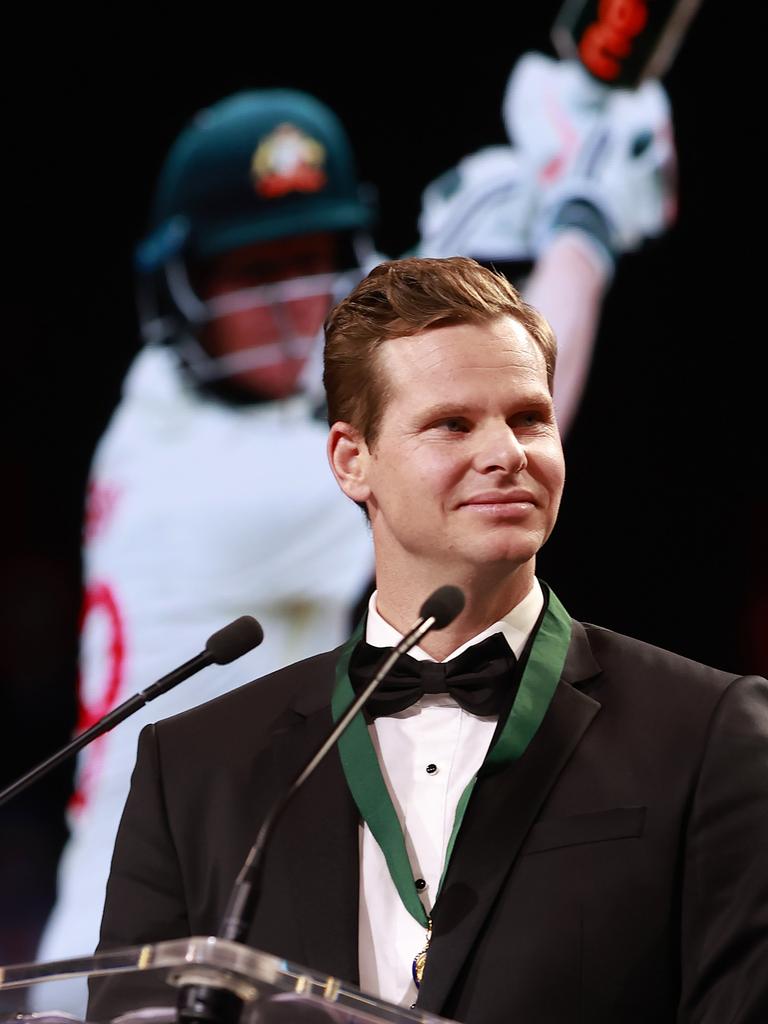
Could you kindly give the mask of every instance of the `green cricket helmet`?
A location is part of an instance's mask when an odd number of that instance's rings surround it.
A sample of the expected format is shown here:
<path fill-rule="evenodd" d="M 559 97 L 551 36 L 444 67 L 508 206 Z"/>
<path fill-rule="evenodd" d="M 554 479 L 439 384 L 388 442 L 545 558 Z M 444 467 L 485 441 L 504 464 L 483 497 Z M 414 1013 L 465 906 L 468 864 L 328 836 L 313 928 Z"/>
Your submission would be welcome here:
<path fill-rule="evenodd" d="M 342 298 L 371 263 L 373 248 L 368 232 L 374 220 L 374 206 L 358 182 L 351 146 L 340 121 L 328 107 L 308 94 L 284 88 L 245 91 L 227 97 L 196 114 L 171 147 L 160 174 L 151 211 L 149 234 L 137 246 L 135 258 L 139 289 L 139 316 L 145 341 L 170 343 L 188 354 L 182 361 L 199 381 L 225 377 L 231 372 L 224 363 L 207 359 L 198 342 L 200 329 L 215 315 L 194 289 L 190 269 L 243 246 L 326 232 L 343 238 L 339 270 L 344 272 L 332 289 L 335 298 Z M 279 287 L 249 288 L 246 301 L 268 306 L 279 300 Z M 327 291 L 327 280 L 317 286 Z"/>
<path fill-rule="evenodd" d="M 316 232 L 368 230 L 372 222 L 372 206 L 363 199 L 357 179 L 351 147 L 341 123 L 329 108 L 309 95 L 297 91 L 272 89 L 242 92 L 226 98 L 198 113 L 173 144 L 161 172 L 153 204 L 149 236 L 137 247 L 136 258 L 138 272 L 151 272 L 182 251 L 193 259 L 204 260 L 244 245 Z"/>

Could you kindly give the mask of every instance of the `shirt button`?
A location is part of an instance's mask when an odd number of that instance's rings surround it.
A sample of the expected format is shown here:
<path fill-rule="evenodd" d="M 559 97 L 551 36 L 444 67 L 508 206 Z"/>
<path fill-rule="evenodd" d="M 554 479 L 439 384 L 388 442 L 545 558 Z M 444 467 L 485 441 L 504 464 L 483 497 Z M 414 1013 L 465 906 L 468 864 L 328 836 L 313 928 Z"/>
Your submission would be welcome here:
<path fill-rule="evenodd" d="M 423 878 L 419 878 L 415 880 L 415 887 L 418 891 L 423 891 L 426 887 L 426 882 Z"/>
<path fill-rule="evenodd" d="M 433 763 L 426 765 L 426 772 L 429 774 L 435 774 L 438 770 L 436 765 Z"/>

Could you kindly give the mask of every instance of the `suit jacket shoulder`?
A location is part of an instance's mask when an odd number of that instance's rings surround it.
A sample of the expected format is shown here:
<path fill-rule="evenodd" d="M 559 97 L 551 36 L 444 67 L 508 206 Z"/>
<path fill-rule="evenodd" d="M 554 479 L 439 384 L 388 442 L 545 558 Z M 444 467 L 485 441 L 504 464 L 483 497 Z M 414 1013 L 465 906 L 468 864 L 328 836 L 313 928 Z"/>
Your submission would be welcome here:
<path fill-rule="evenodd" d="M 172 751 L 204 750 L 213 745 L 226 744 L 226 756 L 229 761 L 239 746 L 247 748 L 249 758 L 262 745 L 269 742 L 293 721 L 299 711 L 306 714 L 329 704 L 335 679 L 335 668 L 341 647 L 303 660 L 245 684 L 236 689 L 185 712 L 159 721 L 155 727 L 160 745 Z"/>
<path fill-rule="evenodd" d="M 604 697 L 642 702 L 663 702 L 669 715 L 679 711 L 687 715 L 710 714 L 714 707 L 739 676 L 687 658 L 637 639 L 588 623 L 574 625 L 573 648 L 584 642 L 601 669 L 583 688 L 598 700 Z M 578 679 L 570 678 L 569 682 L 579 685 Z"/>

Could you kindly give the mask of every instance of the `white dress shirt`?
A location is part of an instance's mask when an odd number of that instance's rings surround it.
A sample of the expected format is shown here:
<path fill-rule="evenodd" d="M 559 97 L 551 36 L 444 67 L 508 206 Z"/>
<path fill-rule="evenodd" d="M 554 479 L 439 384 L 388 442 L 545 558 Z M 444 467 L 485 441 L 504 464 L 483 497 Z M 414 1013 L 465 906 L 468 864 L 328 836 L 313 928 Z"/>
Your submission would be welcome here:
<path fill-rule="evenodd" d="M 447 848 L 460 795 L 483 763 L 497 724 L 497 716 L 478 716 L 464 710 L 448 694 L 425 696 L 414 705 L 394 715 L 376 718 L 368 728 L 384 779 L 403 832 L 414 878 L 426 883 L 419 893 L 428 915 L 437 896 Z M 416 1001 L 417 990 L 411 974 L 413 957 L 425 946 L 426 930 L 406 910 L 392 880 L 383 853 L 367 825 L 362 822 L 360 840 L 359 957 L 361 990 L 395 1004 L 410 1005 Z M 519 657 L 543 607 L 543 594 L 537 580 L 528 595 L 508 614 L 450 654 L 446 661 L 498 631 L 504 635 L 515 656 Z M 378 614 L 374 593 L 369 602 L 366 641 L 373 646 L 392 647 L 403 637 Z M 435 660 L 417 646 L 409 654 L 418 660 Z"/>

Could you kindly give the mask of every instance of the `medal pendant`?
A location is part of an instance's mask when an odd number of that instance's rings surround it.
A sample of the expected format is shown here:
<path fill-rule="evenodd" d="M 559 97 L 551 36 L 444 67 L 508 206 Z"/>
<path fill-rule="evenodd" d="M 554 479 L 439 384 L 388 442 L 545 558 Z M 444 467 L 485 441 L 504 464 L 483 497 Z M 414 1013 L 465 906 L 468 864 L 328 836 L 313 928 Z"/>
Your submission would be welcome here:
<path fill-rule="evenodd" d="M 425 967 L 432 934 L 432 923 L 431 918 L 429 918 L 425 944 L 421 951 L 417 953 L 412 962 L 412 974 L 416 987 L 419 988 L 421 983 Z"/>

